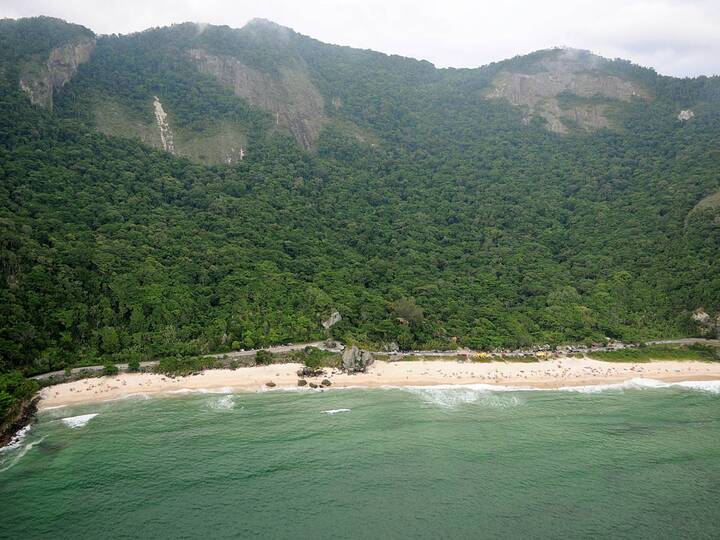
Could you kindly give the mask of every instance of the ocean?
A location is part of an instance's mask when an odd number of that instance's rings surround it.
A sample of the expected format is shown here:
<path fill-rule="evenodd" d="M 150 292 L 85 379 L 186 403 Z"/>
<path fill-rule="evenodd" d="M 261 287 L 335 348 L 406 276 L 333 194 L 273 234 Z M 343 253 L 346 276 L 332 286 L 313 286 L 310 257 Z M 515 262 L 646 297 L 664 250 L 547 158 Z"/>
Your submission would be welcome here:
<path fill-rule="evenodd" d="M 490 390 L 485 386 L 313 391 L 270 391 L 256 394 L 198 393 L 148 399 L 141 397 L 44 411 L 19 443 L 0 451 L 0 537 L 5 538 L 419 538 L 720 538 L 720 381 L 681 386 L 638 381 L 624 385 L 557 391 Z"/>

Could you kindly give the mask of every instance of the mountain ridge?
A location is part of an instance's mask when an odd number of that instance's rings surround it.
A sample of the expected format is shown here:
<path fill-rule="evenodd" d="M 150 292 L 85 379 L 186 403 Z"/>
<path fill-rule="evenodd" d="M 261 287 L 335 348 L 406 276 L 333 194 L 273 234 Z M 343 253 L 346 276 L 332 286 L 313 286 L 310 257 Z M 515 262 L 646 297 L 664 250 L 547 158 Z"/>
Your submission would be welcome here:
<path fill-rule="evenodd" d="M 720 79 L 672 79 L 624 61 L 601 60 L 581 51 L 545 50 L 475 69 L 437 69 L 427 62 L 329 44 L 293 33 L 274 44 L 272 36 L 223 27 L 184 24 L 123 36 L 96 36 L 81 28 L 43 18 L 0 25 L 0 146 L 0 369 L 21 368 L 28 373 L 82 362 L 192 354 L 332 338 L 378 348 L 500 347 L 693 335 L 701 330 L 691 316 L 701 307 L 714 318 L 720 307 L 718 212 L 714 194 L 720 191 Z M 44 71 L 55 47 L 75 38 L 96 40 L 92 53 L 52 95 L 52 108 L 32 104 L 20 83 L 27 62 Z M 337 311 L 342 320 L 327 331 L 321 323 Z"/>

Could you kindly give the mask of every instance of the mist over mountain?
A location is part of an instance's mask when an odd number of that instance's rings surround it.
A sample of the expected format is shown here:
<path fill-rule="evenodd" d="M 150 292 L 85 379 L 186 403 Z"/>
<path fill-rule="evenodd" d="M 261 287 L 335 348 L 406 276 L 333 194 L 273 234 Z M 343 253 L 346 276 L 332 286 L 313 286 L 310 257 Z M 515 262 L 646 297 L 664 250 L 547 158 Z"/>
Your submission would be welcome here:
<path fill-rule="evenodd" d="M 187 23 L 126 35 L 96 36 L 88 29 L 53 18 L 0 20 L 0 262 L 0 368 L 36 372 L 87 359 L 184 355 L 330 337 L 380 348 L 517 347 L 526 345 L 696 335 L 710 328 L 697 313 L 716 319 L 720 303 L 720 78 L 680 79 L 658 75 L 651 69 L 573 49 L 548 49 L 474 69 L 438 69 L 428 62 L 323 43 L 266 20 L 254 20 L 241 29 Z M 321 323 L 336 310 L 343 318 L 328 330 Z"/>

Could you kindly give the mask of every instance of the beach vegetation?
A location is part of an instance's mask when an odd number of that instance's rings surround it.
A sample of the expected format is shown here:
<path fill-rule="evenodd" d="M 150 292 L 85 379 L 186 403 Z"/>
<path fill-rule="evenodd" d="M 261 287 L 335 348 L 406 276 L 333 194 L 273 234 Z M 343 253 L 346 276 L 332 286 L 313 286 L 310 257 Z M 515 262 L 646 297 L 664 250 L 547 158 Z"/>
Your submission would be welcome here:
<path fill-rule="evenodd" d="M 119 373 L 119 369 L 118 368 L 115 364 L 111 362 L 108 362 L 103 366 L 102 373 L 105 376 L 114 376 L 118 374 Z"/>
<path fill-rule="evenodd" d="M 128 359 L 128 371 L 131 372 L 139 372 L 140 370 L 140 362 L 139 358 L 135 357 Z"/>
<path fill-rule="evenodd" d="M 258 365 L 267 365 L 272 364 L 274 359 L 274 355 L 270 351 L 264 350 L 257 350 L 255 357 L 255 363 Z"/>
<path fill-rule="evenodd" d="M 185 376 L 201 372 L 205 369 L 210 369 L 220 367 L 220 363 L 217 359 L 210 357 L 188 357 L 176 356 L 174 357 L 168 357 L 161 359 L 155 369 L 156 372 L 172 376 Z"/>
<path fill-rule="evenodd" d="M 341 357 L 339 354 L 309 346 L 302 350 L 291 353 L 290 357 L 293 361 L 301 363 L 307 367 L 312 369 L 316 369 L 324 367 L 339 367 L 341 362 Z"/>
<path fill-rule="evenodd" d="M 649 362 L 655 360 L 674 360 L 681 361 L 685 360 L 708 361 L 720 361 L 720 357 L 719 348 L 701 345 L 680 346 L 658 345 L 657 346 L 649 345 L 643 347 L 622 349 L 609 351 L 600 351 L 588 353 L 587 356 L 593 359 L 611 362 Z"/>

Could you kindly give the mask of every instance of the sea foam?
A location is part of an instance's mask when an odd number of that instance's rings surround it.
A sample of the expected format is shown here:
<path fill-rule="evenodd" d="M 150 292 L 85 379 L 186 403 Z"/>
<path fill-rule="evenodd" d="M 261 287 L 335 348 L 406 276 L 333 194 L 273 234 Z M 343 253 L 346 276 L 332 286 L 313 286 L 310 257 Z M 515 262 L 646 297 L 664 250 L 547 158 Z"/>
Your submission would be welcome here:
<path fill-rule="evenodd" d="M 11 460 L 6 466 L 0 469 L 0 473 L 4 472 L 11 468 L 21 460 L 27 453 L 29 451 L 35 446 L 43 441 L 47 437 L 43 437 L 38 440 L 31 443 L 26 444 Z"/>
<path fill-rule="evenodd" d="M 347 408 L 342 408 L 340 409 L 334 409 L 322 411 L 324 413 L 330 415 L 334 415 L 340 413 L 347 412 L 351 412 L 351 409 Z"/>
<path fill-rule="evenodd" d="M 560 387 L 556 389 L 525 386 L 508 386 L 483 384 L 419 386 L 397 387 L 384 387 L 389 389 L 398 388 L 412 393 L 421 397 L 426 403 L 446 408 L 454 408 L 463 404 L 475 403 L 492 408 L 508 408 L 522 404 L 521 398 L 516 395 L 510 396 L 497 395 L 509 392 L 515 393 L 530 392 L 551 392 L 555 391 L 594 394 L 606 392 L 621 392 L 627 390 L 659 389 L 676 388 L 720 394 L 720 380 L 668 382 L 652 379 L 634 378 L 620 383 Z"/>
<path fill-rule="evenodd" d="M 594 385 L 562 387 L 558 390 L 565 391 L 583 393 L 599 393 L 607 391 L 619 391 L 635 389 L 652 389 L 675 388 L 682 388 L 713 393 L 720 393 L 720 381 L 694 381 L 666 382 L 654 379 L 634 378 L 620 383 Z"/>
<path fill-rule="evenodd" d="M 77 428 L 85 426 L 89 421 L 98 415 L 98 413 L 91 414 L 81 415 L 78 416 L 63 418 L 61 420 L 65 425 L 71 428 Z"/>
<path fill-rule="evenodd" d="M 479 384 L 472 385 L 446 385 L 423 387 L 407 387 L 406 390 L 422 398 L 426 404 L 452 409 L 465 404 L 478 404 L 485 407 L 499 409 L 511 408 L 522 404 L 523 400 L 516 395 L 506 396 L 498 395 L 498 393 L 532 389 L 516 387 L 507 387 Z"/>
<path fill-rule="evenodd" d="M 18 431 L 11 439 L 8 444 L 0 449 L 0 453 L 8 451 L 13 450 L 21 446 L 22 442 L 31 430 L 33 426 L 27 425 Z"/>
<path fill-rule="evenodd" d="M 167 394 L 229 394 L 233 393 L 233 388 L 229 387 L 221 387 L 219 388 L 183 388 L 171 390 L 166 391 Z"/>
<path fill-rule="evenodd" d="M 212 409 L 217 410 L 232 410 L 235 404 L 233 395 L 225 395 L 221 397 L 213 400 L 207 405 Z"/>

